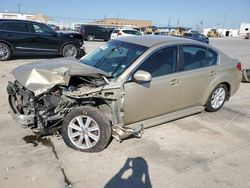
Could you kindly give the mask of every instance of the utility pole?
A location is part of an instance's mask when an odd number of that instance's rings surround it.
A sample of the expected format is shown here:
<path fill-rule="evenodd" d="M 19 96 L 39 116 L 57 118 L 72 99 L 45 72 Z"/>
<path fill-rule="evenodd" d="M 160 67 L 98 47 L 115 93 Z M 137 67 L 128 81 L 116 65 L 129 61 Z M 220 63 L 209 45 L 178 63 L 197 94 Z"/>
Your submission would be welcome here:
<path fill-rule="evenodd" d="M 117 15 L 117 21 L 116 24 L 118 28 L 118 26 L 119 14 L 118 12 Z"/>
<path fill-rule="evenodd" d="M 21 12 L 21 5 L 22 4 L 18 3 L 18 9 L 19 15 Z"/>
<path fill-rule="evenodd" d="M 200 31 L 198 32 L 202 32 L 203 30 L 203 18 L 200 23 Z"/>
<path fill-rule="evenodd" d="M 177 28 L 179 28 L 180 19 L 178 17 L 177 24 Z"/>
<path fill-rule="evenodd" d="M 223 30 L 225 27 L 225 25 L 227 17 L 227 11 L 224 16 L 224 18 L 222 28 Z"/>
<path fill-rule="evenodd" d="M 170 27 L 171 21 L 171 17 L 169 17 L 168 23 L 168 27 Z"/>

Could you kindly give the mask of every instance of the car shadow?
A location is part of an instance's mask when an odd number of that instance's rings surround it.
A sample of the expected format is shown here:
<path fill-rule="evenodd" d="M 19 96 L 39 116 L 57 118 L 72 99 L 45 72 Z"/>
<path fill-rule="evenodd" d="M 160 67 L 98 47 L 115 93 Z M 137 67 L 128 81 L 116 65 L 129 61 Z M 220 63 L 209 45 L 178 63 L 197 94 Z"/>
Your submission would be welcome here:
<path fill-rule="evenodd" d="M 148 171 L 148 167 L 147 163 L 144 158 L 140 157 L 136 157 L 138 158 L 128 158 L 124 165 L 116 175 L 108 181 L 104 188 L 126 188 L 130 187 L 143 188 L 152 188 L 152 187 Z"/>

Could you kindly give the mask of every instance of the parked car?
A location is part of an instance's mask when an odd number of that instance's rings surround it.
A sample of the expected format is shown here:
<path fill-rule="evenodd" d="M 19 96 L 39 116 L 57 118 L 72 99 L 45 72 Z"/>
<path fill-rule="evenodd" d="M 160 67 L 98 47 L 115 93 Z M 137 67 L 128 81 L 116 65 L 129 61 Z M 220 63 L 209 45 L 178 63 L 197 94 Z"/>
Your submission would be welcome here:
<path fill-rule="evenodd" d="M 51 134 L 56 131 L 60 131 L 65 142 L 68 146 L 74 149 L 87 152 L 97 152 L 103 150 L 109 143 L 112 136 L 119 141 L 132 135 L 140 137 L 143 129 L 176 119 L 198 113 L 205 109 L 210 112 L 218 111 L 229 98 L 238 90 L 241 80 L 241 65 L 238 60 L 232 59 L 212 46 L 184 38 L 163 36 L 135 36 L 118 38 L 107 43 L 84 56 L 79 63 L 65 58 L 49 60 L 51 62 L 22 65 L 11 71 L 17 81 L 9 82 L 7 89 L 9 97 L 10 111 L 12 117 L 25 127 L 29 127 L 38 134 L 44 135 Z"/>
<path fill-rule="evenodd" d="M 67 57 L 77 57 L 83 54 L 85 49 L 83 45 L 83 41 L 82 36 L 78 33 L 71 33 L 61 34 L 56 32 L 45 24 L 32 21 L 20 20 L 0 19 L 0 60 L 2 61 L 10 59 L 13 55 L 25 55 L 29 54 L 33 55 L 48 54 L 52 54 L 61 55 Z"/>
<path fill-rule="evenodd" d="M 130 36 L 142 35 L 143 34 L 139 31 L 134 29 L 115 29 L 111 34 L 111 39 L 114 39 L 119 37 Z"/>
<path fill-rule="evenodd" d="M 198 33 L 184 33 L 183 37 L 195 40 L 206 43 L 209 43 L 209 38 L 202 34 Z"/>
<path fill-rule="evenodd" d="M 109 30 L 99 26 L 93 25 L 82 25 L 80 29 L 80 34 L 83 36 L 84 40 L 93 41 L 96 39 L 101 39 L 105 41 L 107 41 L 111 38 L 110 37 L 112 31 Z"/>

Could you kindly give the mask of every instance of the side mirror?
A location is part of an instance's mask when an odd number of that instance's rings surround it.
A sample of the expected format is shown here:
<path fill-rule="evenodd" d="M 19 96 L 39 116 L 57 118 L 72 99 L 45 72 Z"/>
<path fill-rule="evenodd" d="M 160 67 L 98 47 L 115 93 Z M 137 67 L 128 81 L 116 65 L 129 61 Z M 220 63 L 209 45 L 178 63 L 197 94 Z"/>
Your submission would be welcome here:
<path fill-rule="evenodd" d="M 136 81 L 143 82 L 150 82 L 152 79 L 152 77 L 150 73 L 145 71 L 139 70 L 133 75 L 135 76 L 133 76 Z"/>

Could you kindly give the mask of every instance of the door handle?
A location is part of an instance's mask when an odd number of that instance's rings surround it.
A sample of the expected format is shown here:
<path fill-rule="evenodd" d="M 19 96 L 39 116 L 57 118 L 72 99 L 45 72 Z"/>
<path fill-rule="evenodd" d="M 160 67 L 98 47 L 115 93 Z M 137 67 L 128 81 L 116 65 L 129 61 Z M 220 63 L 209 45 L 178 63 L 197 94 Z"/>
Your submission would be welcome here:
<path fill-rule="evenodd" d="M 174 79 L 170 81 L 169 84 L 175 86 L 181 84 L 181 80 L 175 79 Z"/>
<path fill-rule="evenodd" d="M 214 70 L 210 72 L 209 71 L 209 76 L 214 76 L 218 73 Z"/>

